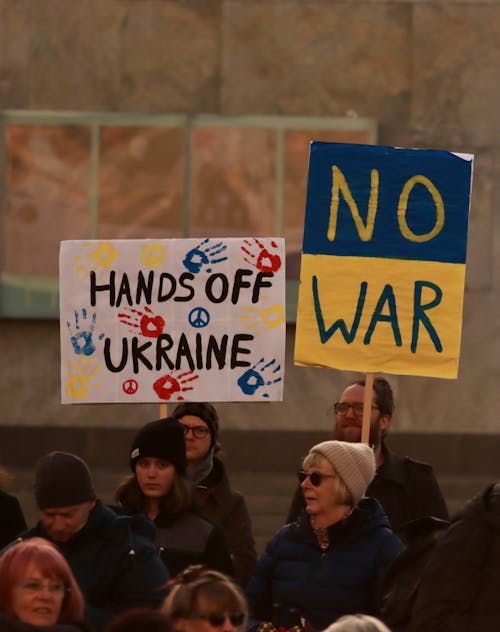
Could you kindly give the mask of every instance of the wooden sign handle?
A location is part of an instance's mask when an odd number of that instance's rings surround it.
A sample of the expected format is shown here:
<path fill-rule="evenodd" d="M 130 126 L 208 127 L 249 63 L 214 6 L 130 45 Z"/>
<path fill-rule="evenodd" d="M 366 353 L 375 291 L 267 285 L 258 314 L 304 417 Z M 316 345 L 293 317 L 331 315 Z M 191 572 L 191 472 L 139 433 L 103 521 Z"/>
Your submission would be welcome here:
<path fill-rule="evenodd" d="M 361 442 L 364 443 L 369 444 L 371 411 L 373 396 L 373 391 L 374 373 L 366 373 L 365 382 L 365 386 L 363 408 L 362 430 L 361 437 Z"/>
<path fill-rule="evenodd" d="M 160 418 L 162 419 L 168 417 L 167 404 L 163 403 L 161 404 L 160 405 Z"/>

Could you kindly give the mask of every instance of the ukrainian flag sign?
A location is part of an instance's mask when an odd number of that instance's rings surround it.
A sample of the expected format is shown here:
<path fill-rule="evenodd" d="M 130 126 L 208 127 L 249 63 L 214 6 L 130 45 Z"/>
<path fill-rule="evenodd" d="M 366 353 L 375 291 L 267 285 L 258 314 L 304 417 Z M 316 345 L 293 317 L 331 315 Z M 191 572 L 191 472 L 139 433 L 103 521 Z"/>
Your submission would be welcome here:
<path fill-rule="evenodd" d="M 471 189 L 473 156 L 436 150 L 405 149 L 377 146 L 315 142 L 311 146 L 294 358 L 295 364 L 367 372 L 381 372 L 451 378 L 457 378 L 460 349 L 468 219 Z"/>

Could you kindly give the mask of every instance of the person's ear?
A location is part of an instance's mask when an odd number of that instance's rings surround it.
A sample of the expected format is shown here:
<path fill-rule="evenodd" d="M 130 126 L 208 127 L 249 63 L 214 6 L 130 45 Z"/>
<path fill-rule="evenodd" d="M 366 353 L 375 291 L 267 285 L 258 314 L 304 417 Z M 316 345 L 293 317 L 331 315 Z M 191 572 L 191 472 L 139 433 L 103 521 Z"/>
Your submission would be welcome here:
<path fill-rule="evenodd" d="M 390 422 L 390 415 L 386 414 L 385 414 L 380 417 L 380 427 L 381 431 L 385 431 L 389 428 Z"/>

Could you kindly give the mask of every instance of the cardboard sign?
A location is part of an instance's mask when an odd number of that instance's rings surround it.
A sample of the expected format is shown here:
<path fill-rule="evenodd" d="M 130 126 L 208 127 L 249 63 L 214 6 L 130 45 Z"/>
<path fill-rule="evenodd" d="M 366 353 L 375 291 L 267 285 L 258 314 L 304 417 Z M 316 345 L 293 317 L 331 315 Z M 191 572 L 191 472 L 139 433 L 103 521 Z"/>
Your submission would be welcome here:
<path fill-rule="evenodd" d="M 314 142 L 311 146 L 295 349 L 295 364 L 366 372 L 382 372 L 457 378 L 460 349 L 467 235 L 473 156 L 434 150 L 399 149 L 387 147 Z"/>
<path fill-rule="evenodd" d="M 282 399 L 284 374 L 285 330 L 285 297 L 284 240 L 276 238 L 255 238 L 229 239 L 198 239 L 86 241 L 62 241 L 60 251 L 61 394 L 63 404 L 74 403 L 200 401 L 266 401 Z"/>

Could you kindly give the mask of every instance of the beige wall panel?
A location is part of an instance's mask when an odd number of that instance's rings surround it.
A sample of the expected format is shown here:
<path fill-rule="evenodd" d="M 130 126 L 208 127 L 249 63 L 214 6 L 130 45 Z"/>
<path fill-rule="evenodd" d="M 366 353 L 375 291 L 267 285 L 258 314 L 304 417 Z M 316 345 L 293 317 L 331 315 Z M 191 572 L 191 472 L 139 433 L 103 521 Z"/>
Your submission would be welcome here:
<path fill-rule="evenodd" d="M 500 64 L 500 6 L 499 2 L 468 5 L 452 3 L 430 2 L 416 5 L 413 12 L 413 45 L 412 124 L 422 127 L 426 131 L 427 143 L 459 150 L 471 145 L 490 145 L 493 138 L 500 136 L 500 94 L 498 76 Z"/>
<path fill-rule="evenodd" d="M 150 1 L 119 3 L 128 9 L 122 21 L 120 45 L 121 83 L 120 110 L 180 112 L 184 111 L 215 112 L 218 107 L 219 84 L 220 6 L 220 0 L 201 1 L 194 0 L 169 2 Z"/>
<path fill-rule="evenodd" d="M 29 100 L 29 79 L 30 20 L 23 3 L 6 0 L 0 0 L 0 41 L 1 45 L 0 64 L 0 109 L 25 107 Z"/>
<path fill-rule="evenodd" d="M 343 115 L 350 113 L 362 116 L 375 116 L 380 119 L 406 116 L 411 64 L 409 46 L 411 7 L 403 4 L 350 2 L 279 0 L 237 0 L 224 4 L 224 38 L 222 107 L 225 112 L 276 113 L 319 115 Z"/>
<path fill-rule="evenodd" d="M 494 194 L 498 188 L 496 172 L 498 160 L 498 150 L 470 147 L 469 152 L 475 154 L 468 236 L 466 272 L 466 301 L 473 300 L 469 295 L 469 291 L 473 294 L 477 292 L 487 292 L 492 289 L 494 260 L 493 255 L 493 243 L 495 215 Z"/>

